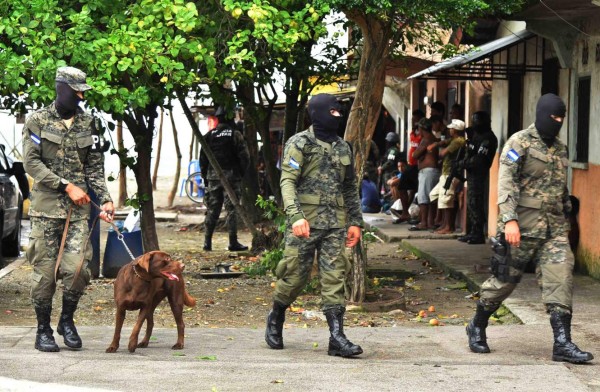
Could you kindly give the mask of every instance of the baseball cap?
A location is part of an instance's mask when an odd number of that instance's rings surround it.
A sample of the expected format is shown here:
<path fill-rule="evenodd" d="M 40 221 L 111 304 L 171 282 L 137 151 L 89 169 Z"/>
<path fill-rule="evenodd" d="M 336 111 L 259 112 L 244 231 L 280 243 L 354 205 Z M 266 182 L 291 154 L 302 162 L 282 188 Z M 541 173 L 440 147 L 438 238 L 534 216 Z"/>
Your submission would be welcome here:
<path fill-rule="evenodd" d="M 432 128 L 432 123 L 429 119 L 425 118 L 421 118 L 417 124 L 419 128 L 422 128 L 430 132 L 431 132 Z"/>
<path fill-rule="evenodd" d="M 400 139 L 399 138 L 398 134 L 397 134 L 394 132 L 390 132 L 386 134 L 385 140 L 392 143 L 398 143 Z"/>
<path fill-rule="evenodd" d="M 446 126 L 448 127 L 446 128 L 453 129 L 454 129 L 458 131 L 464 131 L 465 127 L 465 125 L 464 121 L 457 119 L 452 119 L 452 122 Z"/>
<path fill-rule="evenodd" d="M 78 69 L 73 67 L 66 66 L 64 67 L 59 67 L 56 72 L 55 82 L 63 82 L 67 84 L 76 91 L 85 91 L 93 88 L 86 83 L 86 74 L 82 71 Z"/>

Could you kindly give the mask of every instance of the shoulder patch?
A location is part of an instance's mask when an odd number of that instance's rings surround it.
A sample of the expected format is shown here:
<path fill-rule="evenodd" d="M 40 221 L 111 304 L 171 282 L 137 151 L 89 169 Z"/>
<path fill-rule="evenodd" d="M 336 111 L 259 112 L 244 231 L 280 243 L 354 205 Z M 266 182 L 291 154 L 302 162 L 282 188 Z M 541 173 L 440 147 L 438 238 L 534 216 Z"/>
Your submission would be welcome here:
<path fill-rule="evenodd" d="M 300 168 L 300 166 L 298 162 L 292 157 L 289 161 L 289 166 L 293 168 L 294 169 L 299 170 Z"/>
<path fill-rule="evenodd" d="M 512 161 L 512 162 L 516 162 L 520 157 L 520 155 L 513 149 L 512 149 L 508 151 L 506 155 L 508 159 Z"/>
<path fill-rule="evenodd" d="M 41 142 L 41 140 L 39 136 L 34 133 L 30 131 L 30 139 L 37 145 L 39 145 Z"/>

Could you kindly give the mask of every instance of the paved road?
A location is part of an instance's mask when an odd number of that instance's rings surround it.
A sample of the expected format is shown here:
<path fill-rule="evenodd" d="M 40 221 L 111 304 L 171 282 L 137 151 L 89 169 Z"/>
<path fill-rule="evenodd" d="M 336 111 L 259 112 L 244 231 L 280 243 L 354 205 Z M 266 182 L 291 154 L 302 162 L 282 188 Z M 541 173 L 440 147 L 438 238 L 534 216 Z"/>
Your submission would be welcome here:
<path fill-rule="evenodd" d="M 284 331 L 286 350 L 277 351 L 268 349 L 263 341 L 263 331 L 254 329 L 187 329 L 186 334 L 186 349 L 175 352 L 169 349 L 175 340 L 175 329 L 157 329 L 149 348 L 131 354 L 126 351 L 126 339 L 130 329 L 125 327 L 121 344 L 125 347 L 115 354 L 103 353 L 112 336 L 112 326 L 80 327 L 85 349 L 77 352 L 64 349 L 59 353 L 41 353 L 33 349 L 34 328 L 0 326 L 0 391 L 84 391 L 88 390 L 143 391 L 434 391 L 600 391 L 599 359 L 585 366 L 551 362 L 552 334 L 533 275 L 528 274 L 505 305 L 525 323 L 523 325 L 491 326 L 487 331 L 492 354 L 473 354 L 468 349 L 463 326 L 376 328 L 347 328 L 348 337 L 363 347 L 365 354 L 355 359 L 333 358 L 326 354 L 328 331 L 324 328 L 305 329 L 291 328 Z M 489 250 L 486 245 L 471 246 L 452 240 L 433 240 L 425 232 L 416 237 L 403 225 L 394 225 L 376 216 L 366 220 L 388 241 L 402 241 L 402 245 L 446 269 L 450 274 L 465 278 L 473 291 L 487 278 L 486 266 Z M 600 282 L 584 276 L 575 276 L 574 342 L 600 358 L 600 331 L 598 319 L 600 312 Z"/>
<path fill-rule="evenodd" d="M 263 341 L 263 331 L 247 329 L 188 329 L 185 349 L 175 352 L 169 349 L 175 340 L 175 330 L 161 328 L 155 332 L 156 339 L 149 348 L 130 354 L 126 349 L 115 354 L 104 354 L 112 333 L 111 327 L 81 327 L 86 349 L 77 352 L 64 349 L 59 353 L 40 353 L 32 348 L 35 333 L 33 328 L 0 327 L 0 376 L 10 378 L 0 380 L 1 390 L 22 390 L 30 384 L 14 380 L 26 380 L 39 383 L 57 383 L 70 386 L 122 391 L 359 391 L 465 391 L 474 390 L 497 391 L 587 391 L 600 386 L 600 378 L 594 365 L 576 367 L 549 361 L 549 327 L 538 325 L 491 326 L 489 333 L 493 352 L 485 356 L 468 352 L 464 330 L 461 326 L 399 328 L 352 328 L 347 331 L 349 337 L 364 348 L 365 354 L 355 359 L 330 358 L 325 352 L 328 333 L 325 329 L 285 329 L 286 350 L 277 351 L 268 349 Z M 50 390 L 44 384 L 36 390 Z"/>

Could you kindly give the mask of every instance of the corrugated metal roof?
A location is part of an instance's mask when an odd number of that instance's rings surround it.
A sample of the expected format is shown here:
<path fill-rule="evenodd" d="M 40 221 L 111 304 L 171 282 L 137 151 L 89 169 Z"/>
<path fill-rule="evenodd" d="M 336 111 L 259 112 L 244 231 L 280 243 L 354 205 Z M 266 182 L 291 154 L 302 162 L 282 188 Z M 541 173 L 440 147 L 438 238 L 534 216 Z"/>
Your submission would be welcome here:
<path fill-rule="evenodd" d="M 408 79 L 421 78 L 429 76 L 440 72 L 449 70 L 493 56 L 496 53 L 509 48 L 525 40 L 535 36 L 535 34 L 526 30 L 522 30 L 512 34 L 495 40 L 475 48 L 467 53 L 459 55 L 434 65 L 426 69 L 408 77 Z"/>

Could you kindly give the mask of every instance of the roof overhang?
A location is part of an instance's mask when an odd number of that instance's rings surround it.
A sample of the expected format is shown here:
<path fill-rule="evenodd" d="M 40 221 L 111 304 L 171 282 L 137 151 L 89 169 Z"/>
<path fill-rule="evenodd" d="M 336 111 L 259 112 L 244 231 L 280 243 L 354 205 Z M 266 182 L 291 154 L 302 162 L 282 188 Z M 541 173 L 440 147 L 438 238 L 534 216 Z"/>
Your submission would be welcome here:
<path fill-rule="evenodd" d="M 518 50 L 514 55 L 524 59 L 527 49 L 525 41 L 536 36 L 535 34 L 526 30 L 522 30 L 492 41 L 473 49 L 467 53 L 459 55 L 434 65 L 408 77 L 408 79 L 440 79 L 463 80 L 482 80 L 507 79 L 509 75 L 528 72 L 542 72 L 542 65 L 529 64 L 525 61 L 515 61 L 511 56 L 510 48 L 523 43 L 523 50 Z M 495 55 L 502 52 L 506 54 L 495 60 Z M 536 50 L 540 46 L 536 45 Z"/>

